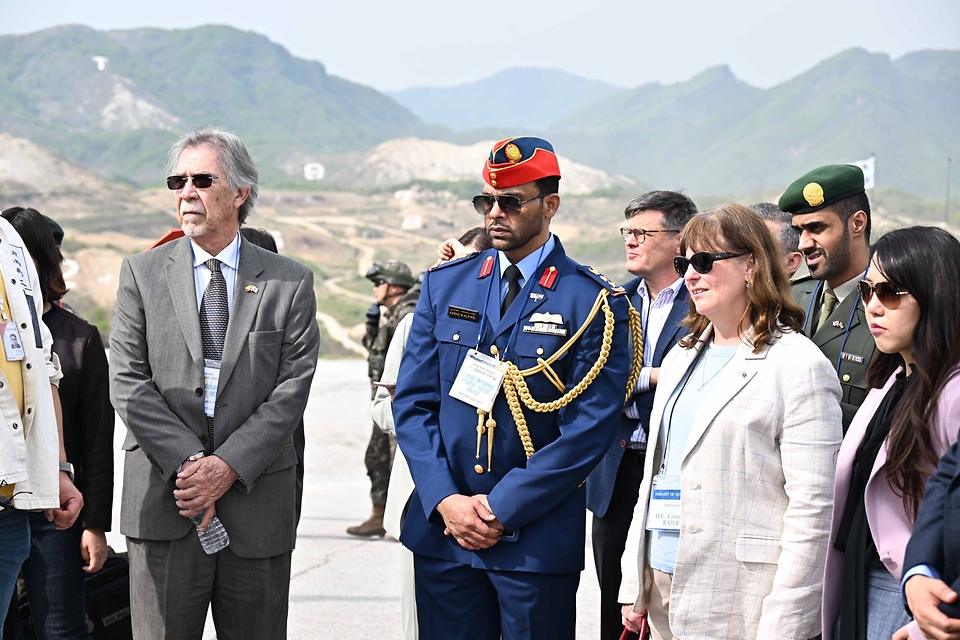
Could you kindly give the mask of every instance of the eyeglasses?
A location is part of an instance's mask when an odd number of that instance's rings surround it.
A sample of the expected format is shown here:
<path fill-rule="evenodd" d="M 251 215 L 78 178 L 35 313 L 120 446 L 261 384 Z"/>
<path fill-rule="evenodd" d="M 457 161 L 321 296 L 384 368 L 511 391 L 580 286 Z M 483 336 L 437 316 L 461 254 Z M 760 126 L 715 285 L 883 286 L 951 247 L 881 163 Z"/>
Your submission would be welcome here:
<path fill-rule="evenodd" d="M 218 176 L 205 173 L 199 173 L 191 176 L 179 175 L 173 175 L 166 178 L 167 187 L 171 190 L 178 191 L 184 188 L 188 180 L 191 180 L 195 188 L 200 189 L 205 189 L 211 187 L 213 182 L 218 179 Z"/>
<path fill-rule="evenodd" d="M 910 294 L 909 292 L 900 290 L 892 283 L 888 282 L 872 283 L 863 279 L 857 285 L 859 293 L 865 305 L 869 304 L 874 294 L 876 294 L 880 303 L 885 307 L 889 309 L 894 310 L 899 307 L 901 300 L 901 296 Z"/>
<path fill-rule="evenodd" d="M 525 200 L 520 200 L 520 198 L 514 195 L 500 195 L 482 194 L 474 196 L 472 200 L 475 209 L 480 215 L 488 215 L 492 209 L 495 202 L 499 205 L 499 208 L 506 214 L 516 214 L 520 212 L 522 205 L 532 201 L 540 199 L 553 194 L 549 193 L 542 193 L 535 197 Z"/>
<path fill-rule="evenodd" d="M 660 233 L 680 233 L 676 230 L 656 230 L 634 229 L 623 227 L 619 229 L 624 242 L 626 242 L 632 237 L 639 244 L 644 244 L 647 239 L 653 234 Z"/>
<path fill-rule="evenodd" d="M 387 282 L 387 281 L 383 279 L 377 279 L 373 281 L 373 284 L 374 288 L 380 287 L 381 286 L 388 283 Z"/>
<path fill-rule="evenodd" d="M 713 267 L 715 261 L 723 260 L 747 255 L 744 253 L 722 252 L 723 253 L 696 252 L 689 258 L 678 256 L 674 258 L 674 262 L 675 270 L 681 278 L 684 277 L 688 267 L 693 266 L 694 270 L 701 274 L 708 273 Z"/>

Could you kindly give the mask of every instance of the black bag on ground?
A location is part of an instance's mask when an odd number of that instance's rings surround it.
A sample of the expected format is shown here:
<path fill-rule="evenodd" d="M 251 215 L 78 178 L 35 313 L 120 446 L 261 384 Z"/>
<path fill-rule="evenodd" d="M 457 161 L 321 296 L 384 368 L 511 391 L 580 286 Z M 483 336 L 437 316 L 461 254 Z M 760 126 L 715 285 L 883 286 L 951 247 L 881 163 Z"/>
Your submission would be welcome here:
<path fill-rule="evenodd" d="M 102 569 L 86 578 L 86 597 L 85 604 L 88 626 L 93 640 L 133 640 L 130 614 L 129 565 L 126 553 L 116 554 L 110 549 L 106 560 Z"/>

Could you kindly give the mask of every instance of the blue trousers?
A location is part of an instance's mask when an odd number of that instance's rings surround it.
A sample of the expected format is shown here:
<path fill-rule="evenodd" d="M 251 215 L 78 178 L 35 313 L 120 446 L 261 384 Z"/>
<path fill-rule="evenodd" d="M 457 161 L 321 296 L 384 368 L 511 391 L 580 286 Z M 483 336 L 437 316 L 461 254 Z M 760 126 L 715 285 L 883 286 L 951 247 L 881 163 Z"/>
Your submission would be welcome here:
<path fill-rule="evenodd" d="M 81 569 L 85 564 L 81 556 L 80 543 L 83 529 L 79 521 L 68 530 L 58 531 L 54 523 L 47 521 L 43 513 L 29 513 L 31 531 L 31 551 L 22 569 L 30 604 L 30 609 L 38 640 L 89 640 L 84 603 L 86 573 Z"/>
<path fill-rule="evenodd" d="M 415 554 L 414 558 L 418 622 L 420 627 L 420 640 L 501 640 L 570 640 L 574 640 L 576 632 L 576 595 L 581 573 L 550 574 L 516 571 L 499 571 L 479 569 L 470 566 Z"/>
<path fill-rule="evenodd" d="M 27 512 L 12 509 L 0 510 L 0 604 L 0 628 L 2 628 L 10 601 L 16 587 L 16 581 L 20 568 L 30 551 L 30 528 Z"/>
<path fill-rule="evenodd" d="M 906 612 L 901 599 L 899 582 L 886 570 L 877 568 L 869 568 L 868 572 L 867 589 L 867 640 L 887 640 L 897 631 L 912 619 Z M 840 631 L 840 622 L 839 617 L 835 624 L 833 637 L 838 639 Z"/>

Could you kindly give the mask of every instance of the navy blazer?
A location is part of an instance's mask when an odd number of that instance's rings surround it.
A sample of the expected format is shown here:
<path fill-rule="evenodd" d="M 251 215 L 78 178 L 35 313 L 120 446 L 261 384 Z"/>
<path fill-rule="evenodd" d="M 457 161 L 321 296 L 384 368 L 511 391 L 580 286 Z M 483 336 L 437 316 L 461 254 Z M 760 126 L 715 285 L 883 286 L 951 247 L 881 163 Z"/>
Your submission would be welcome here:
<path fill-rule="evenodd" d="M 934 474 L 929 478 L 912 535 L 907 545 L 904 560 L 904 574 L 918 565 L 927 565 L 938 571 L 942 581 L 955 590 L 960 589 L 960 449 L 960 439 L 943 455 Z M 949 605 L 944 603 L 939 608 L 951 617 L 960 617 L 960 604 Z"/>
<path fill-rule="evenodd" d="M 499 268 L 484 276 L 483 263 L 498 252 L 489 250 L 432 269 L 426 275 L 401 364 L 393 406 L 398 443 L 408 463 L 416 485 L 401 535 L 401 542 L 415 553 L 485 569 L 561 573 L 583 570 L 585 542 L 585 478 L 608 449 L 619 421 L 631 359 L 628 345 L 627 304 L 623 291 L 566 257 L 559 240 L 501 321 L 499 317 Z M 501 389 L 491 413 L 496 422 L 491 472 L 487 472 L 487 435 L 477 459 L 477 409 L 448 395 L 467 353 L 474 348 L 481 328 L 480 352 L 489 355 L 493 344 L 523 371 L 555 353 L 585 322 L 602 287 L 612 291 L 609 302 L 615 318 L 613 345 L 604 367 L 581 395 L 557 412 L 539 413 L 523 408 L 535 452 L 528 461 Z M 474 552 L 462 548 L 452 536 L 444 536 L 444 522 L 435 507 L 452 494 L 486 494 L 493 511 L 510 534 L 490 548 Z M 604 327 L 602 310 L 568 351 L 551 366 L 568 391 L 580 382 L 598 359 Z M 525 379 L 534 398 L 542 402 L 556 401 L 562 394 L 541 372 Z M 556 331 L 553 335 L 530 322 L 531 313 L 552 314 Z M 551 287 L 541 276 L 553 266 L 557 273 Z M 508 341 L 518 323 L 514 345 L 507 350 Z M 485 315 L 483 304 L 490 289 Z"/>
<path fill-rule="evenodd" d="M 655 391 L 651 390 L 643 393 L 634 393 L 627 403 L 636 401 L 640 420 L 630 419 L 625 413 L 621 413 L 616 436 L 609 450 L 588 478 L 586 486 L 587 492 L 587 507 L 598 517 L 605 517 L 612 496 L 620 463 L 629 440 L 639 424 L 649 422 Z M 657 341 L 652 363 L 652 367 L 659 367 L 666 355 L 688 331 L 680 325 L 689 312 L 689 295 L 685 284 L 681 284 L 671 310 Z M 641 298 L 637 290 L 643 278 L 637 277 L 624 285 L 634 307 L 640 312 Z"/>

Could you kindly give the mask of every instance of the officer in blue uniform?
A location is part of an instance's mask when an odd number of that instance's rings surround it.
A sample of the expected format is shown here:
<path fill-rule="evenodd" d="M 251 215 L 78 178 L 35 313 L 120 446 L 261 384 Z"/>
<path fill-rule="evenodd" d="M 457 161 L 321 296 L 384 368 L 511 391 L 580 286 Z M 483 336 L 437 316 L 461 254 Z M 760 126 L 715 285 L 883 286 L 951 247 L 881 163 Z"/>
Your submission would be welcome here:
<path fill-rule="evenodd" d="M 415 553 L 417 604 L 421 639 L 559 639 L 575 637 L 576 593 L 584 563 L 585 531 L 585 478 L 609 448 L 620 420 L 631 364 L 627 304 L 625 292 L 594 270 L 573 262 L 548 227 L 559 206 L 559 169 L 552 146 L 542 138 L 522 137 L 499 141 L 484 166 L 485 189 L 474 200 L 495 248 L 432 269 L 426 275 L 399 374 L 394 407 L 397 438 L 416 483 L 400 541 Z"/>

